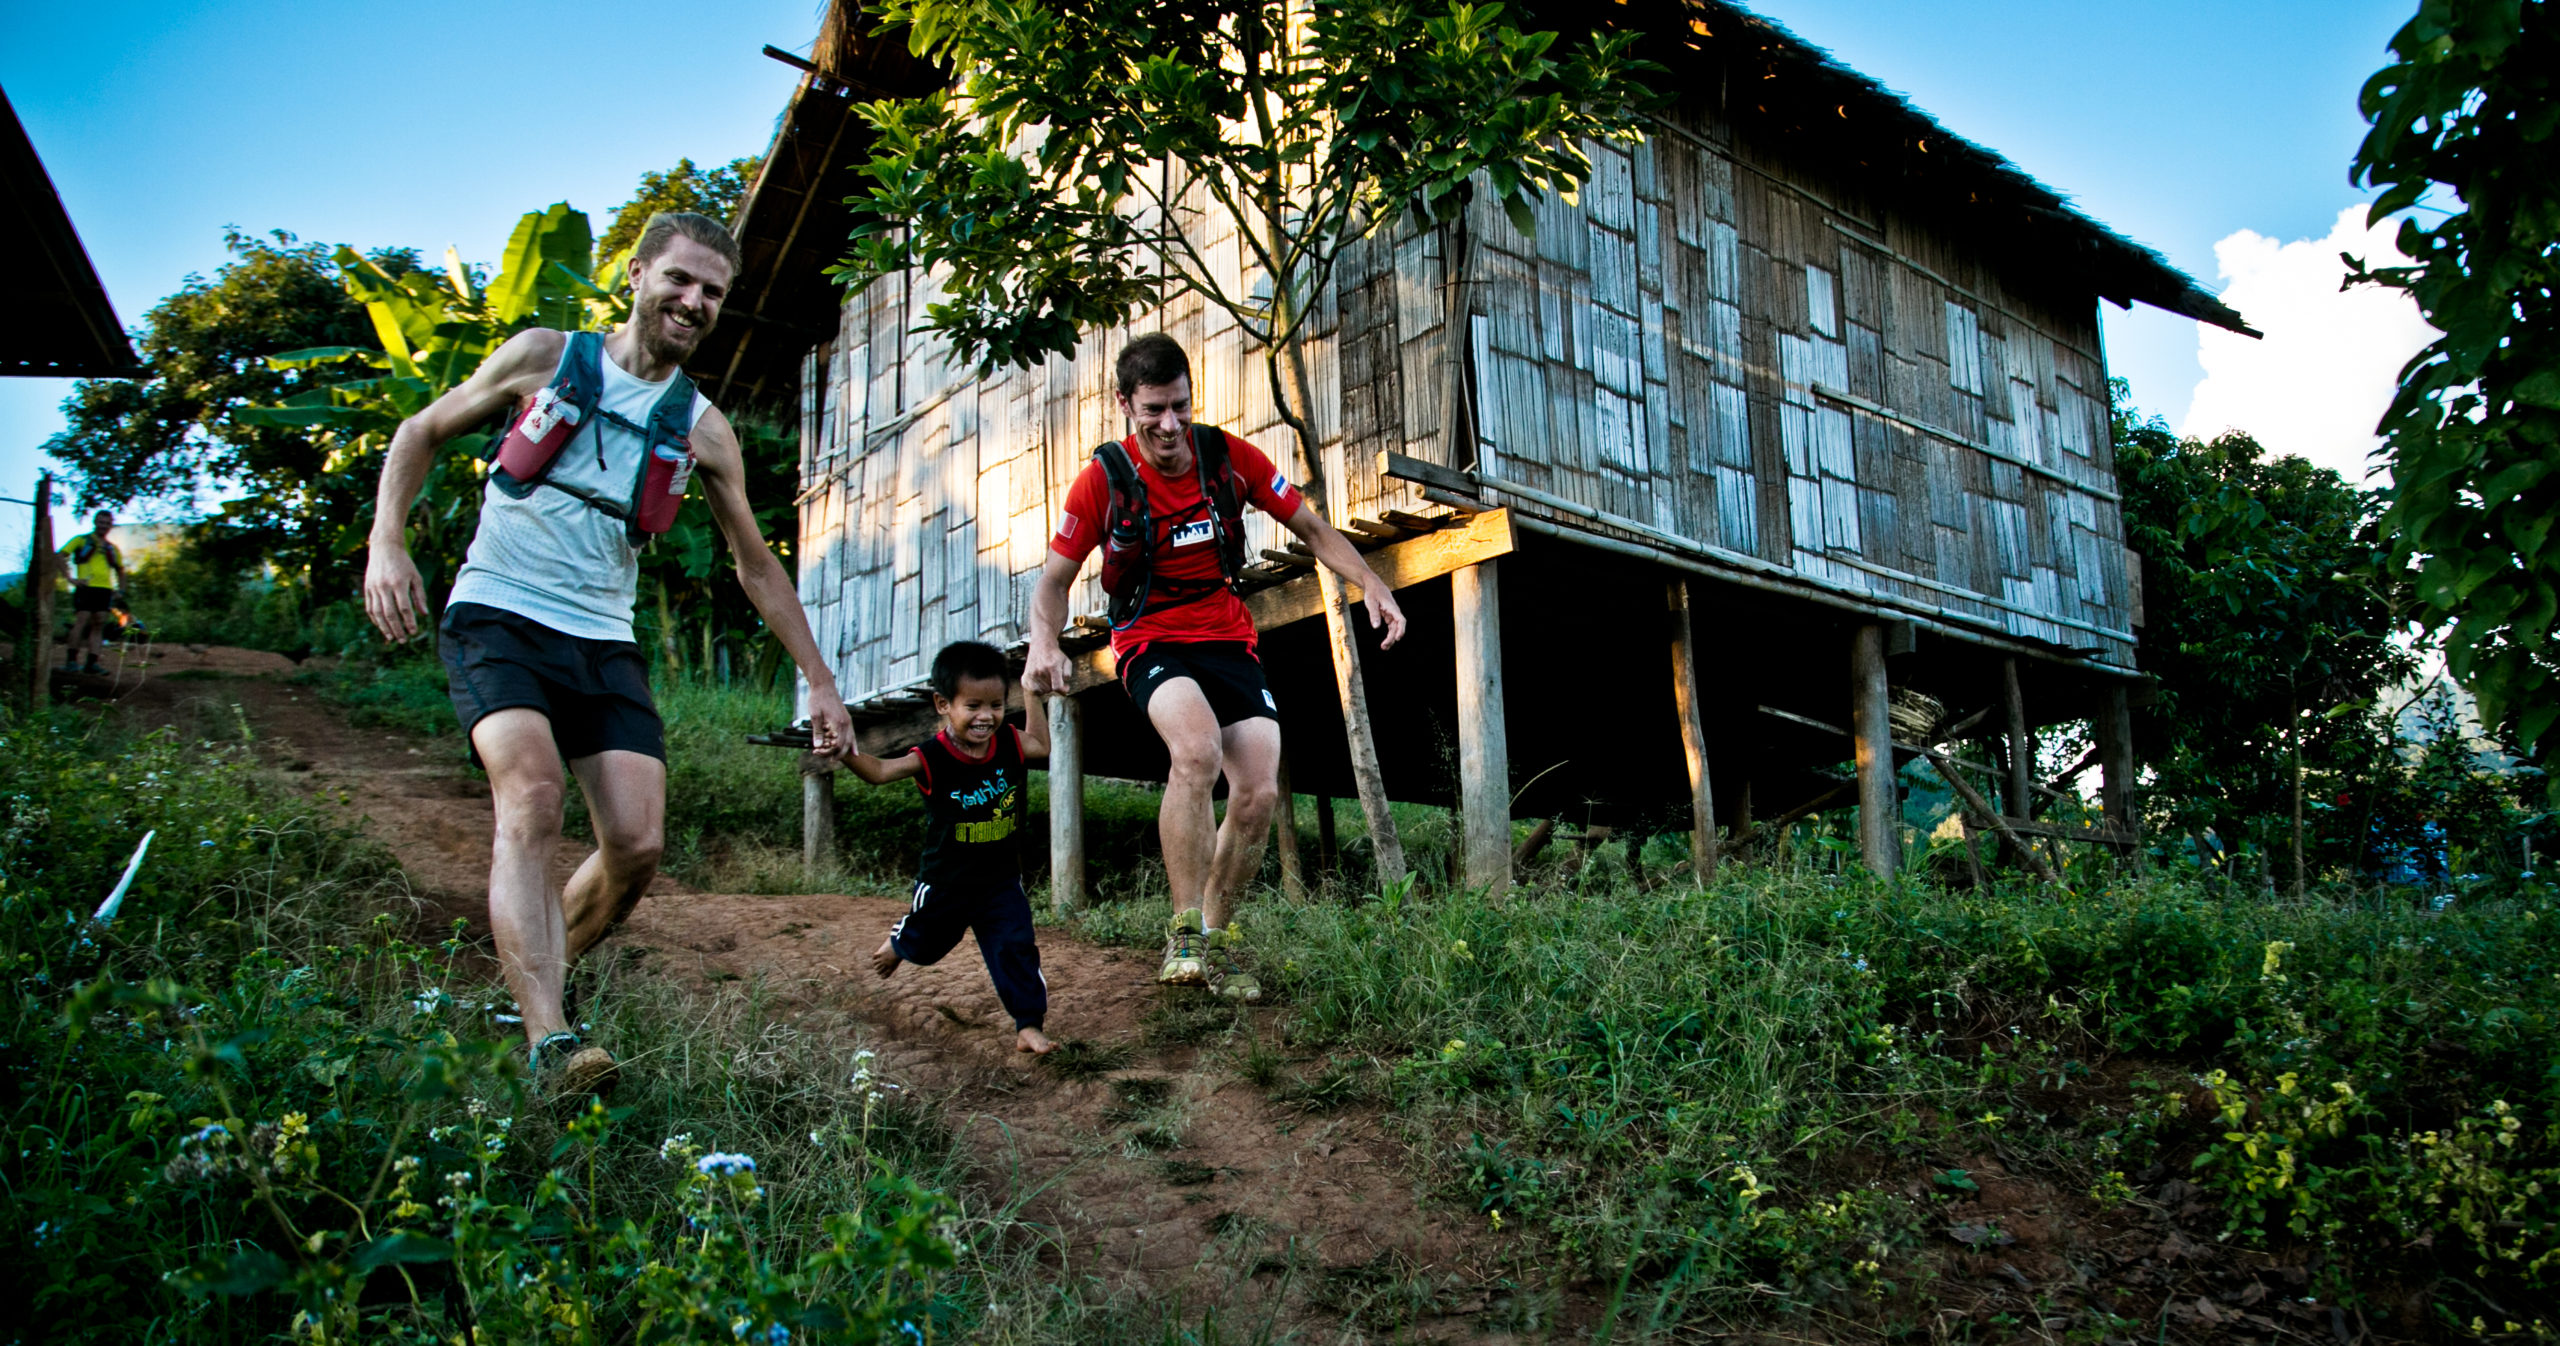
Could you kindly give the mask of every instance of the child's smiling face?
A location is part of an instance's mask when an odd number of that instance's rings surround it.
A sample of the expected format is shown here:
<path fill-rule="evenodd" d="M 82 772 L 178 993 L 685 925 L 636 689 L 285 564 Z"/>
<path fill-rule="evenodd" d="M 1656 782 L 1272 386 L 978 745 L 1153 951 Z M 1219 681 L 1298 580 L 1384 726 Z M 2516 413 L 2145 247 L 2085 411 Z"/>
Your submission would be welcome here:
<path fill-rule="evenodd" d="M 951 738 L 975 751 L 990 745 L 1006 714 L 1007 682 L 1001 677 L 962 677 L 951 697 L 936 695 L 935 705 Z"/>

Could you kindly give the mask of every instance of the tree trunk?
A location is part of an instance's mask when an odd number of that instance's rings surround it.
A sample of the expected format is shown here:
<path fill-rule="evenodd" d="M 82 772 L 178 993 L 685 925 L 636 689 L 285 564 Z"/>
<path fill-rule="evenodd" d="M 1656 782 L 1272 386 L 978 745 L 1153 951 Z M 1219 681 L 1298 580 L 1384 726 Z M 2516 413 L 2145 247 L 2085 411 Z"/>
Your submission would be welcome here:
<path fill-rule="evenodd" d="M 2297 702 L 2289 705 L 2292 742 L 2292 788 L 2291 851 L 2293 895 L 2297 901 L 2304 897 L 2307 885 L 2304 850 L 2304 782 L 2301 716 Z"/>
<path fill-rule="evenodd" d="M 1329 568 L 1319 565 L 1317 571 L 1356 789 L 1375 852 L 1378 884 L 1399 882 L 1407 872 L 1400 840 L 1385 794 L 1357 640 L 1344 584 Z M 1324 477 L 1322 449 L 1312 428 L 1312 385 L 1307 373 L 1302 334 L 1292 310 L 1295 300 L 1283 278 L 1273 278 L 1276 329 L 1288 335 L 1274 347 L 1266 347 L 1266 362 L 1273 386 L 1276 409 L 1297 437 L 1307 475 L 1304 486 L 1318 513 L 1339 528 L 1343 523 L 1332 506 Z M 1278 230 L 1274 221 L 1275 256 Z"/>

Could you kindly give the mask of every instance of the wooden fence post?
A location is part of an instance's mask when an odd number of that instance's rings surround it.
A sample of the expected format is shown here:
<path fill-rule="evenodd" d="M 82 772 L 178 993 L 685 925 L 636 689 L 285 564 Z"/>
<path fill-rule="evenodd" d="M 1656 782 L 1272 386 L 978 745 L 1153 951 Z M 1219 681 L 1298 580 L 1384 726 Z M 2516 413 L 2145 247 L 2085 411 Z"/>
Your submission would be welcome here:
<path fill-rule="evenodd" d="M 51 644 L 54 606 L 53 568 L 56 563 L 51 515 L 51 475 L 46 472 L 39 474 L 34 500 L 30 559 L 26 575 L 28 624 L 26 648 L 22 653 L 30 678 L 28 705 L 33 709 L 44 707 L 50 696 L 53 661 Z"/>
<path fill-rule="evenodd" d="M 1693 874 L 1701 885 L 1713 879 L 1720 858 L 1710 772 L 1699 700 L 1690 587 L 1686 579 L 1670 581 L 1667 596 L 1672 615 L 1672 659 L 1675 699 L 1692 797 L 1691 849 Z"/>
<path fill-rule="evenodd" d="M 1885 653 L 1885 627 L 1879 622 L 1858 626 L 1852 644 L 1853 723 L 1860 817 L 1861 850 L 1868 868 L 1879 877 L 1891 877 L 1896 870 L 1900 849 L 1898 795 L 1889 721 L 1889 692 Z"/>
<path fill-rule="evenodd" d="M 1083 734 L 1080 704 L 1071 696 L 1051 696 L 1049 704 L 1051 743 L 1048 773 L 1052 904 L 1061 915 L 1085 906 L 1084 772 L 1082 758 Z"/>
<path fill-rule="evenodd" d="M 1502 639 L 1497 562 L 1485 561 L 1451 573 L 1455 633 L 1459 788 L 1462 817 L 1462 881 L 1499 900 L 1511 882 L 1510 789 L 1502 665 Z"/>

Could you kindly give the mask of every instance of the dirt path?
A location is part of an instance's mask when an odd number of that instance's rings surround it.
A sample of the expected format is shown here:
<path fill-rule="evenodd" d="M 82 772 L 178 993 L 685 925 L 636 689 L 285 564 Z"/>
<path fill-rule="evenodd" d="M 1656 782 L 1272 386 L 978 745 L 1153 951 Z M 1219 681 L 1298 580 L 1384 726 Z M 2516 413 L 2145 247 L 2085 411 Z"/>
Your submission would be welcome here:
<path fill-rule="evenodd" d="M 702 893 L 662 876 L 628 922 L 590 957 L 614 956 L 718 995 L 728 981 L 760 982 L 806 1029 L 841 1028 L 847 1043 L 878 1050 L 885 1075 L 937 1101 L 988 1165 L 981 1177 L 1001 1200 L 1031 1193 L 1024 1214 L 1060 1230 L 1067 1269 L 1119 1290 L 1196 1304 L 1268 1303 L 1294 1262 L 1282 1318 L 1366 1341 L 1355 1321 L 1403 1340 L 1488 1340 L 1477 1324 L 1505 1270 L 1470 1237 L 1474 1226 L 1414 1189 L 1404 1151 L 1371 1111 L 1348 1109 L 1315 1115 L 1277 1104 L 1239 1075 L 1236 1044 L 1201 1045 L 1228 1017 L 1158 991 L 1148 956 L 1043 933 L 1043 961 L 1053 1003 L 1050 1031 L 1108 1069 L 1062 1073 L 1013 1050 L 1010 1026 L 970 942 L 933 968 L 905 967 L 885 982 L 870 974 L 866 957 L 906 902 L 883 894 L 750 895 Z M 220 649 L 176 653 L 125 679 L 120 699 L 141 717 L 190 728 L 239 706 L 269 759 L 327 804 L 345 811 L 397 855 L 435 924 L 461 916 L 486 940 L 485 879 L 492 824 L 485 786 L 464 769 L 456 741 L 356 727 L 288 677 L 293 667 L 279 656 Z M 564 843 L 554 876 L 564 880 L 590 848 Z M 1258 1041 L 1274 1041 L 1277 1013 L 1247 1015 Z"/>

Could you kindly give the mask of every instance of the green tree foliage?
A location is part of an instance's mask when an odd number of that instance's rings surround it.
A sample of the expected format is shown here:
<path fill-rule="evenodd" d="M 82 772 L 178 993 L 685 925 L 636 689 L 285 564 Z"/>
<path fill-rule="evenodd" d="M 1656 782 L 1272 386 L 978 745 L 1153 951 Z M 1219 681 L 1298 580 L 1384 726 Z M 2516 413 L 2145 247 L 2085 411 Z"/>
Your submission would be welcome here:
<path fill-rule="evenodd" d="M 2446 646 L 2450 667 L 2479 697 L 2485 717 L 2529 748 L 2560 718 L 2560 664 L 2550 640 L 2560 603 L 2560 421 L 2560 229 L 2560 12 L 2547 0 L 2422 0 L 2416 15 L 2391 41 L 2394 60 L 2365 84 L 2360 106 L 2373 127 L 2354 159 L 2353 179 L 2381 190 L 2369 218 L 2401 217 L 2397 247 L 2413 264 L 2367 269 L 2350 257 L 2358 280 L 2405 290 L 2443 336 L 2409 362 L 2383 426 L 2394 479 L 2383 527 L 2396 558 L 2418 562 L 2417 591 L 2428 619 L 2451 624 Z"/>
<path fill-rule="evenodd" d="M 1575 189 L 1589 172 L 1583 139 L 1632 140 L 1639 107 L 1651 97 L 1626 53 L 1633 35 L 1607 35 L 1559 54 L 1555 32 L 1524 32 L 1504 20 L 1503 6 L 1404 0 L 1323 0 L 1309 12 L 1284 3 L 1177 4 L 1145 0 L 1050 6 L 1038 0 L 896 0 L 881 11 L 885 30 L 904 29 L 916 53 L 964 74 L 944 92 L 862 108 L 879 134 L 848 255 L 837 270 L 856 286 L 911 268 L 935 270 L 942 289 L 924 324 L 984 371 L 1071 351 L 1081 331 L 1124 321 L 1134 309 L 1189 292 L 1226 313 L 1263 349 L 1293 363 L 1306 324 L 1344 244 L 1406 219 L 1426 226 L 1455 214 L 1480 183 L 1526 230 L 1534 200 Z M 1286 379 L 1277 360 L 1269 366 L 1276 398 L 1311 464 L 1315 456 L 1303 367 Z M 1193 200 L 1202 198 L 1241 237 L 1246 266 L 1226 269 L 1201 249 Z"/>
<path fill-rule="evenodd" d="M 714 168 L 700 169 L 687 157 L 665 172 L 643 172 L 635 195 L 616 210 L 603 236 L 596 242 L 596 254 L 612 271 L 636 244 L 651 215 L 660 212 L 695 212 L 726 222 L 732 221 L 760 166 L 761 156 L 748 156 Z"/>
<path fill-rule="evenodd" d="M 369 375 L 301 389 L 273 406 L 241 409 L 234 418 L 255 426 L 294 428 L 326 452 L 320 468 L 328 477 L 361 486 L 361 497 L 339 522 L 335 544 L 350 556 L 359 550 L 372 525 L 373 488 L 398 425 L 468 378 L 510 335 L 534 325 L 566 330 L 609 329 L 628 315 L 625 300 L 588 279 L 597 269 L 586 215 L 562 203 L 523 216 L 508 241 L 500 274 L 490 283 L 450 254 L 446 270 L 395 273 L 343 247 L 333 257 L 344 292 L 362 305 L 376 344 L 320 347 L 271 355 L 266 363 L 283 371 L 366 366 Z M 708 662 L 723 641 L 738 655 L 752 644 L 775 650 L 728 568 L 708 509 L 695 507 L 641 556 L 642 592 L 657 601 L 642 617 L 667 663 Z M 476 524 L 494 423 L 452 440 L 434 466 L 409 519 L 410 548 L 431 593 L 441 595 L 460 566 Z M 790 531 L 797 436 L 750 421 L 736 423 L 761 528 Z M 759 665 L 769 673 L 773 658 L 760 650 Z"/>
<path fill-rule="evenodd" d="M 323 471 L 327 450 L 301 426 L 247 424 L 232 415 L 238 408 L 281 400 L 316 386 L 310 370 L 271 368 L 263 358 L 283 350 L 358 342 L 366 331 L 362 307 L 339 286 L 330 249 L 279 230 L 263 237 L 231 231 L 224 241 L 233 258 L 209 278 L 192 276 L 145 315 L 137 345 L 149 374 L 140 380 L 80 380 L 63 406 L 68 426 L 44 446 L 76 485 L 85 507 L 190 508 L 208 488 L 237 493 L 210 530 L 218 552 L 231 559 L 268 559 L 291 571 L 341 579 L 342 561 L 329 541 L 332 523 L 353 507 L 357 491 Z M 415 253 L 385 249 L 366 262 L 387 277 L 408 274 L 419 265 Z"/>
<path fill-rule="evenodd" d="M 2313 847 L 2344 863 L 2359 863 L 2361 820 L 2328 820 L 2341 783 L 2370 778 L 2397 758 L 2371 711 L 2380 693 L 2415 667 L 2406 648 L 2391 641 L 2407 596 L 2380 563 L 2387 546 L 2376 530 L 2380 497 L 2296 456 L 2269 459 L 2253 438 L 2234 432 L 2209 442 L 2176 437 L 2162 421 L 2132 412 L 2121 380 L 2115 386 L 2114 438 L 2128 544 L 2144 556 L 2143 664 L 2160 679 L 2159 702 L 2137 722 L 2137 752 L 2159 772 L 2152 812 L 2173 833 L 2212 828 L 2228 845 L 2249 842 L 2269 852 L 2290 849 L 2297 759 L 2324 784 L 2313 790 Z"/>

